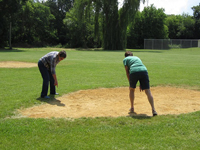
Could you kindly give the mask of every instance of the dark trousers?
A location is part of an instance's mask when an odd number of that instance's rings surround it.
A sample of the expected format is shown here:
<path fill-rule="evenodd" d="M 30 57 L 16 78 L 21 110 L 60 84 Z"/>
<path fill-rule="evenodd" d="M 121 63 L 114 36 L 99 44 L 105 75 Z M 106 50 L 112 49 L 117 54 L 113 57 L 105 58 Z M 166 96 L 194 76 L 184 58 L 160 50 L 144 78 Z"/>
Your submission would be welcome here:
<path fill-rule="evenodd" d="M 50 81 L 50 94 L 55 94 L 56 92 L 54 84 L 54 79 L 52 75 L 50 70 L 47 69 L 42 62 L 43 61 L 38 61 L 38 67 L 40 71 L 41 75 L 43 79 L 43 84 L 42 88 L 41 97 L 47 96 L 49 84 Z"/>

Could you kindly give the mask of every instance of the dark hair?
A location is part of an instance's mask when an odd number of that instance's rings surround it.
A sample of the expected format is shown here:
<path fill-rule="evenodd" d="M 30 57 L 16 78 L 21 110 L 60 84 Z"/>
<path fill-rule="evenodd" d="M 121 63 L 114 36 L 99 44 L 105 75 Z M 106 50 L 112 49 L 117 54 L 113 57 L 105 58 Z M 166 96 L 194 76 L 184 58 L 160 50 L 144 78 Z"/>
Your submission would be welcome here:
<path fill-rule="evenodd" d="M 125 53 L 125 57 L 129 56 L 133 56 L 133 53 L 129 51 L 128 51 L 126 52 Z"/>
<path fill-rule="evenodd" d="M 61 51 L 60 51 L 58 55 L 63 58 L 66 58 L 67 55 L 65 51 L 63 50 Z"/>

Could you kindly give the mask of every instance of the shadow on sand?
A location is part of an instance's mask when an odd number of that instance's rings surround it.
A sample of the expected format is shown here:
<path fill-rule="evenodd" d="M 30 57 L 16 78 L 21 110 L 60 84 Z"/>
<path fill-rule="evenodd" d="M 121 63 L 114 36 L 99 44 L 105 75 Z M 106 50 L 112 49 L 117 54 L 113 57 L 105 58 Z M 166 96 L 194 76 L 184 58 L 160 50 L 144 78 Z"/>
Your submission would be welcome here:
<path fill-rule="evenodd" d="M 47 95 L 51 98 L 49 99 L 47 99 L 39 97 L 35 100 L 39 100 L 39 101 L 47 103 L 51 105 L 55 105 L 64 107 L 66 105 L 62 103 L 61 102 L 61 101 L 55 98 L 55 95 Z"/>
<path fill-rule="evenodd" d="M 10 49 L 12 50 L 8 49 L 1 49 L 0 47 L 0 52 L 24 52 L 24 50 L 16 49 Z"/>
<path fill-rule="evenodd" d="M 141 119 L 139 120 L 146 119 L 151 119 L 152 117 L 153 116 L 149 116 L 145 114 L 138 114 L 134 112 L 135 113 L 130 113 L 129 111 L 129 115 L 126 117 L 130 117 L 136 119 Z"/>

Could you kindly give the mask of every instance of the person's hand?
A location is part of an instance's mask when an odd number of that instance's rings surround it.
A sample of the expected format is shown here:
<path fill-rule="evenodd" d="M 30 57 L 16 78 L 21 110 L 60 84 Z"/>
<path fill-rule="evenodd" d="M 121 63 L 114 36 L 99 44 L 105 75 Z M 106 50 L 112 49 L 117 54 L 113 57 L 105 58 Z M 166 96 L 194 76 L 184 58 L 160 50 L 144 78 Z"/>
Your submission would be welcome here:
<path fill-rule="evenodd" d="M 57 81 L 56 74 L 52 74 L 52 75 L 54 79 L 54 86 L 57 86 L 58 88 L 58 82 Z"/>
<path fill-rule="evenodd" d="M 140 85 L 140 92 L 144 90 L 142 89 Z"/>
<path fill-rule="evenodd" d="M 58 87 L 58 82 L 56 81 L 55 80 L 54 85 Z"/>

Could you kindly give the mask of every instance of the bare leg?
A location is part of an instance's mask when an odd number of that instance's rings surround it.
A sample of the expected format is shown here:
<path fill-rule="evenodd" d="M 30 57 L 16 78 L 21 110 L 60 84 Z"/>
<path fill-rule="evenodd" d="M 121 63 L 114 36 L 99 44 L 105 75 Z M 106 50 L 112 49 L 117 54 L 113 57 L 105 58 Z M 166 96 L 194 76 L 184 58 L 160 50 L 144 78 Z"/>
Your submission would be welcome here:
<path fill-rule="evenodd" d="M 134 99 L 135 95 L 134 97 L 135 88 L 129 88 L 130 92 L 129 95 L 131 106 L 131 107 L 130 111 L 133 112 L 134 112 Z"/>
<path fill-rule="evenodd" d="M 145 89 L 145 92 L 147 96 L 149 102 L 152 108 L 152 112 L 154 116 L 158 114 L 157 113 L 154 106 L 154 100 L 152 95 L 150 89 Z"/>

